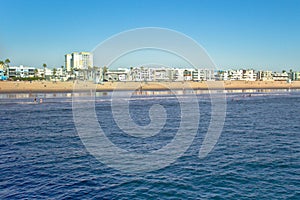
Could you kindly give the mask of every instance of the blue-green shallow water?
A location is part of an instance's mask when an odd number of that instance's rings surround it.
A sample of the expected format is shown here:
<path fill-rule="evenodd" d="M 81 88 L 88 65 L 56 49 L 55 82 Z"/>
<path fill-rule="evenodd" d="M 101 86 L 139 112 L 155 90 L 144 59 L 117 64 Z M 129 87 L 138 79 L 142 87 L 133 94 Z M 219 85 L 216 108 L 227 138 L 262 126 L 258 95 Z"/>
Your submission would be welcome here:
<path fill-rule="evenodd" d="M 108 167 L 98 161 L 87 152 L 76 132 L 73 120 L 71 98 L 64 97 L 46 98 L 43 104 L 26 104 L 33 99 L 23 98 L 19 99 L 9 98 L 0 99 L 0 199 L 70 199 L 212 199 L 300 199 L 300 92 L 295 92 L 275 93 L 258 93 L 246 98 L 243 94 L 232 93 L 227 95 L 227 115 L 222 134 L 213 151 L 205 158 L 200 160 L 197 156 L 210 119 L 210 97 L 204 94 L 198 96 L 201 114 L 198 134 L 189 150 L 173 164 L 160 170 L 142 174 L 127 174 Z M 96 107 L 98 118 L 109 138 L 117 145 L 123 148 L 140 152 L 157 149 L 168 143 L 175 134 L 180 114 L 177 101 L 169 96 L 155 97 L 139 97 L 132 100 L 130 104 L 130 112 L 137 124 L 143 125 L 149 123 L 148 110 L 153 103 L 159 103 L 164 106 L 173 120 L 168 120 L 165 128 L 156 139 L 150 139 L 142 142 L 136 141 L 122 133 L 115 124 L 111 116 L 109 96 L 96 97 Z"/>

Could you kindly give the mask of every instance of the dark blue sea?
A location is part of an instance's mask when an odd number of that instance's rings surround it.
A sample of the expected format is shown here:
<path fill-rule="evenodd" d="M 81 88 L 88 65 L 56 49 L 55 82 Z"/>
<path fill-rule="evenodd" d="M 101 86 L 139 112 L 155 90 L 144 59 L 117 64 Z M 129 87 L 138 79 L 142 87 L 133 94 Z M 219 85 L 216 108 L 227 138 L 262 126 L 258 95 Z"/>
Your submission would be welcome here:
<path fill-rule="evenodd" d="M 70 94 L 2 94 L 0 100 L 0 199 L 300 199 L 300 91 L 276 91 L 243 93 L 234 91 L 226 94 L 226 117 L 222 133 L 212 151 L 204 158 L 199 159 L 198 154 L 211 119 L 211 96 L 207 94 L 197 94 L 199 105 L 199 110 L 192 110 L 200 113 L 199 125 L 197 133 L 190 146 L 182 156 L 166 167 L 156 170 L 142 173 L 126 172 L 110 167 L 96 159 L 85 147 L 77 132 L 73 119 L 72 104 L 72 98 Z M 154 104 L 159 104 L 166 109 L 167 122 L 159 134 L 148 139 L 137 138 L 126 135 L 117 125 L 112 114 L 110 93 L 101 93 L 96 95 L 95 108 L 98 120 L 108 138 L 116 145 L 123 149 L 140 153 L 156 150 L 166 145 L 171 141 L 180 125 L 180 106 L 174 95 L 162 94 L 138 95 L 129 100 L 129 113 L 135 123 L 142 126 L 150 124 L 149 109 Z M 43 98 L 43 103 L 32 104 L 34 97 Z M 182 94 L 182 98 L 189 102 L 189 95 Z"/>

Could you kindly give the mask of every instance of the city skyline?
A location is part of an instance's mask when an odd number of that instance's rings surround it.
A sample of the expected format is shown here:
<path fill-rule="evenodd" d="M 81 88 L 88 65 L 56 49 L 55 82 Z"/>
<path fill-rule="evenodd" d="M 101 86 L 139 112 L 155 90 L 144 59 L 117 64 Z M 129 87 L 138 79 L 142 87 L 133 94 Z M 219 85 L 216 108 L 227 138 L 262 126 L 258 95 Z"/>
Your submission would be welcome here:
<path fill-rule="evenodd" d="M 27 65 L 41 68 L 43 63 L 56 67 L 64 65 L 64 55 L 70 52 L 91 51 L 96 45 L 112 35 L 131 29 L 142 27 L 161 27 L 175 30 L 183 33 L 194 39 L 203 46 L 219 68 L 239 68 L 239 67 L 279 71 L 283 69 L 299 70 L 300 62 L 297 54 L 300 50 L 300 29 L 298 25 L 300 21 L 300 1 L 294 1 L 225 1 L 117 1 L 101 2 L 88 0 L 83 3 L 77 1 L 42 1 L 30 0 L 26 1 L 14 0 L 12 1 L 0 1 L 4 9 L 2 15 L 7 17 L 0 19 L 0 26 L 5 27 L 0 30 L 0 60 L 8 58 L 12 61 L 11 65 Z"/>

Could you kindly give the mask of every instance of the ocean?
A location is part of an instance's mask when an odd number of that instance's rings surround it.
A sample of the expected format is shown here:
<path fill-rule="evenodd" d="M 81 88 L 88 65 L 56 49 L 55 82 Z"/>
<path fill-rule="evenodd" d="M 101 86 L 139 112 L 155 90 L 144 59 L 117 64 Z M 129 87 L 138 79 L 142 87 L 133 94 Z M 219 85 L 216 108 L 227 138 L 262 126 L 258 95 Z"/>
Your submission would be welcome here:
<path fill-rule="evenodd" d="M 62 93 L 56 94 L 1 94 L 0 99 L 0 199 L 300 199 L 300 92 L 296 90 L 286 91 L 274 90 L 269 92 L 260 91 L 245 93 L 233 91 L 226 94 L 226 117 L 220 137 L 211 152 L 205 158 L 199 158 L 198 154 L 211 120 L 211 95 L 204 93 L 196 94 L 200 109 L 189 111 L 199 113 L 199 127 L 189 146 L 183 154 L 168 165 L 157 170 L 135 173 L 135 168 L 131 168 L 131 173 L 110 166 L 100 160 L 88 151 L 77 131 L 73 116 L 71 95 Z M 126 134 L 117 124 L 112 113 L 111 94 L 107 93 L 97 93 L 95 100 L 95 110 L 99 124 L 110 141 L 121 149 L 141 155 L 154 152 L 172 142 L 181 124 L 180 104 L 174 94 L 159 93 L 137 95 L 128 100 L 129 114 L 134 122 L 140 126 L 146 126 L 153 120 L 149 115 L 149 110 L 153 104 L 158 104 L 165 109 L 166 122 L 157 135 L 146 138 L 135 137 Z M 32 104 L 34 96 L 44 99 L 42 104 Z M 190 101 L 189 93 L 179 96 L 186 102 Z M 153 113 L 160 117 L 162 113 Z M 83 96 L 82 105 L 86 103 Z M 190 129 L 186 128 L 187 134 Z"/>

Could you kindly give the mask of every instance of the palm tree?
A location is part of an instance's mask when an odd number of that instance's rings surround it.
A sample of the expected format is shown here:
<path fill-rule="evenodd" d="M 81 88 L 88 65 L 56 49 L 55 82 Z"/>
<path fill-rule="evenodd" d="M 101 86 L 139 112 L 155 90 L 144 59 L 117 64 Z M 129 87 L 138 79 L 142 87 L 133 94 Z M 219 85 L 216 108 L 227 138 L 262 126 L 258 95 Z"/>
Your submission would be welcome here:
<path fill-rule="evenodd" d="M 38 73 L 38 69 L 35 69 L 34 72 L 34 76 L 37 77 Z"/>
<path fill-rule="evenodd" d="M 105 65 L 103 68 L 103 73 L 107 73 L 108 69 Z"/>
<path fill-rule="evenodd" d="M 53 68 L 53 76 L 56 76 L 57 69 L 55 68 Z"/>
<path fill-rule="evenodd" d="M 55 68 L 53 68 L 53 76 L 55 79 L 55 83 L 56 81 L 56 77 L 57 69 Z"/>
<path fill-rule="evenodd" d="M 93 66 L 93 70 L 97 70 L 98 68 L 99 67 Z"/>
<path fill-rule="evenodd" d="M 0 66 L 4 66 L 5 63 L 1 60 L 0 62 Z"/>
<path fill-rule="evenodd" d="M 61 72 L 59 76 L 60 79 L 62 77 L 60 76 L 65 76 L 65 73 L 66 71 L 64 67 L 65 66 L 61 66 Z"/>
<path fill-rule="evenodd" d="M 108 80 L 106 76 L 108 71 L 108 69 L 105 65 L 103 68 L 103 79 L 107 79 Z"/>
<path fill-rule="evenodd" d="M 7 66 L 10 62 L 10 61 L 8 58 L 4 61 Z"/>
<path fill-rule="evenodd" d="M 46 70 L 47 64 L 44 63 L 43 65 L 44 71 L 43 78 L 45 79 Z"/>
<path fill-rule="evenodd" d="M 4 70 L 6 76 L 9 66 L 10 62 L 10 60 L 8 58 L 4 61 Z"/>

